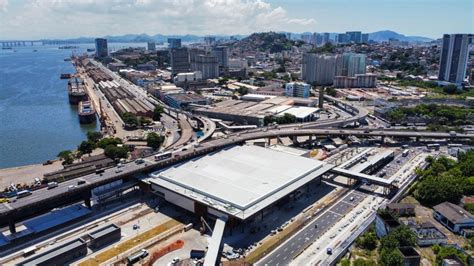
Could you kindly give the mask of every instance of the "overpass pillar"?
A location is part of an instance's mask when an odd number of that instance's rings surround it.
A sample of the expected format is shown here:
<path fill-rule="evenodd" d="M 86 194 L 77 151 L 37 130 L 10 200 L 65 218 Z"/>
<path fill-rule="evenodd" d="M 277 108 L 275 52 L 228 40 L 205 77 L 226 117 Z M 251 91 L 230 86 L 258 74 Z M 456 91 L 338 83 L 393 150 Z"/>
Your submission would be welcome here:
<path fill-rule="evenodd" d="M 13 220 L 12 219 L 9 223 L 9 231 L 13 234 L 15 234 L 16 233 L 16 229 L 15 224 Z"/>
<path fill-rule="evenodd" d="M 381 136 L 381 142 L 382 144 L 385 143 L 385 136 Z"/>
<path fill-rule="evenodd" d="M 84 204 L 87 206 L 85 207 L 91 208 L 91 192 L 90 189 L 86 195 L 84 195 Z"/>
<path fill-rule="evenodd" d="M 417 143 L 418 142 L 420 141 L 420 137 L 416 137 L 415 139 Z"/>
<path fill-rule="evenodd" d="M 297 138 L 297 136 L 293 136 L 292 139 L 293 144 L 298 146 L 299 144 Z"/>

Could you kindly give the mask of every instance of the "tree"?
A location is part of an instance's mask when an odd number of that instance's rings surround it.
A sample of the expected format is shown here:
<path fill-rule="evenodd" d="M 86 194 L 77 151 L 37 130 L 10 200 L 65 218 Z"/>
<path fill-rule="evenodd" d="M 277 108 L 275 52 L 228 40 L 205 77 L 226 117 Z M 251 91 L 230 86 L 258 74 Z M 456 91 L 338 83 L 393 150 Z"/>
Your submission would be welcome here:
<path fill-rule="evenodd" d="M 108 146 L 111 145 L 115 146 L 122 143 L 121 139 L 119 138 L 103 138 L 105 139 L 101 139 L 97 144 L 97 146 L 103 149 L 104 149 Z"/>
<path fill-rule="evenodd" d="M 391 234 L 398 242 L 400 247 L 401 246 L 415 246 L 417 242 L 417 237 L 415 233 L 409 228 L 403 225 L 396 228 L 390 232 L 390 236 Z"/>
<path fill-rule="evenodd" d="M 100 132 L 88 131 L 87 134 L 87 139 L 95 143 L 96 143 L 102 138 L 102 134 Z"/>
<path fill-rule="evenodd" d="M 329 87 L 325 89 L 327 95 L 334 97 L 337 95 L 337 91 L 333 88 Z"/>
<path fill-rule="evenodd" d="M 107 157 L 108 157 L 112 159 L 123 158 L 127 158 L 128 156 L 128 149 L 125 147 L 118 147 L 113 145 L 109 145 L 105 148 L 104 153 Z"/>
<path fill-rule="evenodd" d="M 92 151 L 96 148 L 96 144 L 92 141 L 90 140 L 86 140 L 88 141 L 82 141 L 78 147 L 79 152 L 82 154 L 88 154 L 92 153 Z"/>
<path fill-rule="evenodd" d="M 154 109 L 153 116 L 153 120 L 156 121 L 160 121 L 163 111 L 164 113 L 164 109 L 161 105 L 157 105 Z"/>
<path fill-rule="evenodd" d="M 242 96 L 247 94 L 249 93 L 249 89 L 245 87 L 241 87 L 243 86 L 240 87 L 236 90 L 239 94 L 240 95 Z"/>
<path fill-rule="evenodd" d="M 357 238 L 356 243 L 357 246 L 363 249 L 372 250 L 374 250 L 377 246 L 377 238 L 375 232 L 372 230 L 370 230 L 363 235 Z"/>
<path fill-rule="evenodd" d="M 126 126 L 131 127 L 135 127 L 139 125 L 139 122 L 137 117 L 133 113 L 127 112 L 125 114 L 124 112 L 122 119 Z"/>
<path fill-rule="evenodd" d="M 156 133 L 153 132 L 148 134 L 146 139 L 147 143 L 147 145 L 155 150 L 159 148 L 162 144 L 164 141 L 164 136 L 161 136 Z"/>
<path fill-rule="evenodd" d="M 443 88 L 443 92 L 445 92 L 447 94 L 455 94 L 457 91 L 457 87 L 455 85 L 449 84 L 451 85 L 448 85 Z"/>
<path fill-rule="evenodd" d="M 400 266 L 404 265 L 404 260 L 403 256 L 399 250 L 397 249 L 383 249 L 380 254 L 380 264 L 386 266 Z"/>
<path fill-rule="evenodd" d="M 68 150 L 64 150 L 64 151 L 59 152 L 57 156 L 62 160 L 63 160 L 62 164 L 65 165 L 72 164 L 74 160 L 72 151 Z"/>

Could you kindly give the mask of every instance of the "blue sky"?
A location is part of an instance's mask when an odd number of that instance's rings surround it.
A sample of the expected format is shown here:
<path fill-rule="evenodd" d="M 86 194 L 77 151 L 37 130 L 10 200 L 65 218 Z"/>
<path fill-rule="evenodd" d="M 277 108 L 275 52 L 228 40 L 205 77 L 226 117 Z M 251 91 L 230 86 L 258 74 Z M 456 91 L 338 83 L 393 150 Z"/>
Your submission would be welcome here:
<path fill-rule="evenodd" d="M 406 35 L 415 35 L 438 38 L 444 33 L 474 33 L 474 0 L 291 0 L 115 0 L 0 0 L 0 39 L 28 39 L 115 35 L 130 33 L 165 34 L 195 34 L 199 35 L 218 34 L 245 34 L 269 30 L 299 32 L 342 32 L 350 30 L 360 30 L 364 32 L 371 32 L 381 30 L 393 30 Z"/>

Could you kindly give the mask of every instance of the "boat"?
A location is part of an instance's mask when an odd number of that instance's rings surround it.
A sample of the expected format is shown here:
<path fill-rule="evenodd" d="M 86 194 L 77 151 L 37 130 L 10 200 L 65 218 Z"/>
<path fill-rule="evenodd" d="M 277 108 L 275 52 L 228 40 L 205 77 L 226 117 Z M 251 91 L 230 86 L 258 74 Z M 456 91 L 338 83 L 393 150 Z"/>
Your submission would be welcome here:
<path fill-rule="evenodd" d="M 64 61 L 71 61 L 71 58 L 64 58 Z"/>
<path fill-rule="evenodd" d="M 89 48 L 88 47 L 87 52 L 95 52 L 95 49 L 93 48 Z"/>
<path fill-rule="evenodd" d="M 58 49 L 76 49 L 80 47 L 77 46 L 67 45 L 69 46 L 59 46 Z"/>
<path fill-rule="evenodd" d="M 87 94 L 86 94 L 84 81 L 81 78 L 77 77 L 73 77 L 69 79 L 68 84 L 68 95 L 70 104 L 76 105 L 81 101 L 86 101 L 88 98 Z"/>
<path fill-rule="evenodd" d="M 79 110 L 78 114 L 79 118 L 79 122 L 82 124 L 87 124 L 92 123 L 96 121 L 96 112 L 91 101 L 80 101 L 79 104 Z"/>
<path fill-rule="evenodd" d="M 69 79 L 74 75 L 69 73 L 68 73 L 64 73 L 60 75 L 60 79 Z"/>
<path fill-rule="evenodd" d="M 33 52 L 37 52 L 36 48 L 34 51 L 33 49 Z"/>
<path fill-rule="evenodd" d="M 2 47 L 3 50 L 12 50 L 12 47 Z"/>

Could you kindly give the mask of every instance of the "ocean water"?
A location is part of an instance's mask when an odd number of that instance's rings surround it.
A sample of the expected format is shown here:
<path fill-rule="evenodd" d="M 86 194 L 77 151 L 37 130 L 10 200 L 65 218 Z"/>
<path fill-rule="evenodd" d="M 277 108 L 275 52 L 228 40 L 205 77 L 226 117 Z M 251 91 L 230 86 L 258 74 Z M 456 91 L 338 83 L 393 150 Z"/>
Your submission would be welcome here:
<path fill-rule="evenodd" d="M 60 151 L 68 149 L 75 149 L 80 142 L 85 139 L 87 131 L 99 130 L 99 123 L 87 125 L 80 125 L 77 114 L 77 107 L 69 105 L 67 89 L 67 80 L 60 80 L 60 73 L 74 73 L 74 68 L 70 61 L 63 61 L 73 53 L 84 53 L 87 48 L 93 48 L 94 44 L 81 44 L 78 49 L 60 49 L 56 46 L 45 46 L 39 45 L 31 46 L 15 47 L 11 50 L 0 50 L 0 168 L 4 168 L 32 164 L 41 163 L 49 159 L 54 159 Z M 134 46 L 146 47 L 146 44 L 137 44 L 112 44 L 108 46 L 111 50 L 123 47 Z"/>

